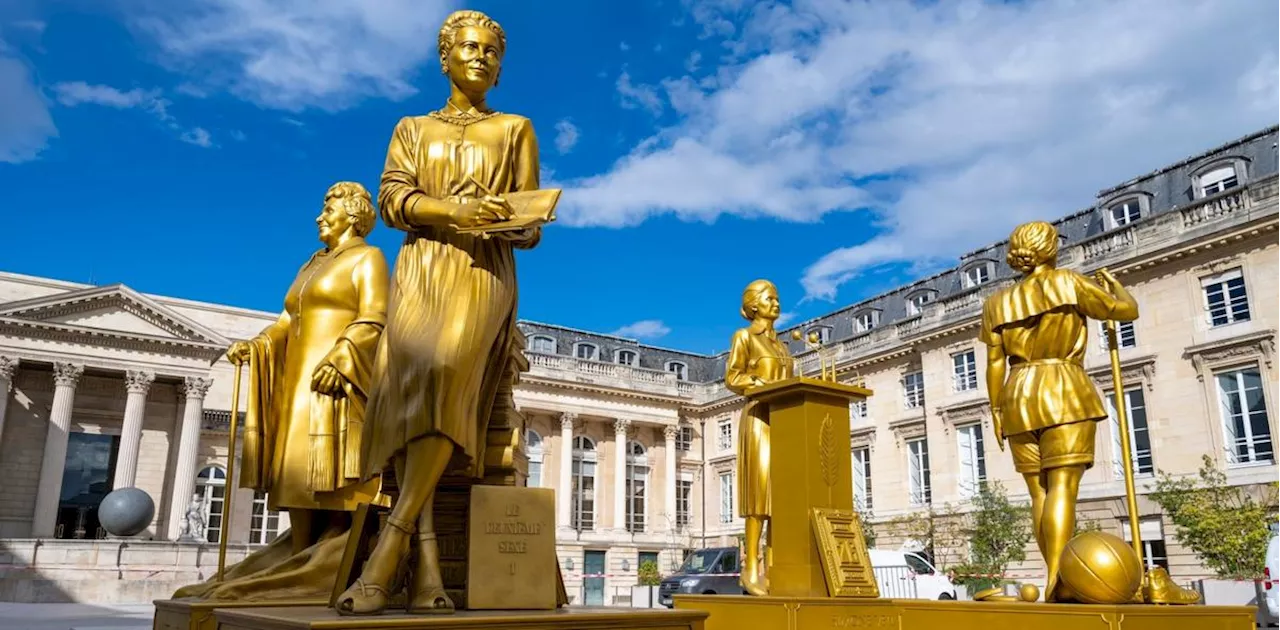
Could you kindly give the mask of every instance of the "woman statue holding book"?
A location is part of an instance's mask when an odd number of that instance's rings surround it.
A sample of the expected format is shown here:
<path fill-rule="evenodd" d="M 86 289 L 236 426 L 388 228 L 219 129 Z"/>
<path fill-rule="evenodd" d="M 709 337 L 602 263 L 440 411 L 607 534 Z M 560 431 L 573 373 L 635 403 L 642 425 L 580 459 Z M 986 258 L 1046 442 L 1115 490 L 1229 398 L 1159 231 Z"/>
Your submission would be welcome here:
<path fill-rule="evenodd" d="M 766 547 L 765 561 L 762 568 L 759 553 L 762 532 L 769 519 L 771 506 L 770 469 L 770 426 L 767 406 L 749 400 L 742 412 L 738 429 L 739 443 L 737 456 L 739 511 L 745 519 L 744 555 L 740 580 L 743 588 L 753 595 L 767 595 L 769 590 L 767 575 L 769 554 Z M 751 323 L 734 333 L 726 365 L 725 387 L 736 394 L 749 395 L 751 388 L 792 377 L 794 362 L 785 343 L 777 338 L 774 326 L 780 314 L 780 303 L 775 285 L 767 280 L 755 280 L 743 292 L 740 314 Z"/>
<path fill-rule="evenodd" d="M 506 45 L 504 30 L 480 11 L 456 11 L 445 20 L 437 39 L 442 73 L 451 81 L 451 94 L 441 110 L 398 121 L 388 148 L 379 197 L 380 212 L 386 224 L 407 234 L 396 264 L 387 328 L 379 349 L 364 444 L 366 473 L 373 476 L 394 468 L 399 494 L 358 579 L 335 602 L 339 614 L 377 614 L 387 607 L 402 559 L 410 558 L 407 608 L 409 612 L 448 613 L 455 607 L 443 588 L 433 516 L 433 500 L 439 480 L 447 473 L 482 477 L 486 424 L 508 362 L 515 330 L 517 294 L 513 248 L 533 248 L 540 239 L 540 225 L 549 218 L 559 191 L 539 191 L 539 151 L 531 122 L 524 117 L 493 111 L 486 102 L 488 91 L 498 83 Z M 519 221 L 529 205 L 541 219 Z"/>
<path fill-rule="evenodd" d="M 288 511 L 291 530 L 212 581 L 181 589 L 176 596 L 195 596 L 221 600 L 324 596 L 331 591 L 352 511 L 361 503 L 386 502 L 379 494 L 379 480 L 362 481 L 361 443 L 366 398 L 371 386 L 375 351 L 385 323 L 389 274 L 382 252 L 364 241 L 377 219 L 369 192 L 359 183 L 339 181 L 328 189 L 317 223 L 323 247 L 302 266 L 284 300 L 281 316 L 253 339 L 232 343 L 227 356 L 234 366 L 249 365 L 248 397 L 239 485 L 267 492 L 268 509 Z"/>

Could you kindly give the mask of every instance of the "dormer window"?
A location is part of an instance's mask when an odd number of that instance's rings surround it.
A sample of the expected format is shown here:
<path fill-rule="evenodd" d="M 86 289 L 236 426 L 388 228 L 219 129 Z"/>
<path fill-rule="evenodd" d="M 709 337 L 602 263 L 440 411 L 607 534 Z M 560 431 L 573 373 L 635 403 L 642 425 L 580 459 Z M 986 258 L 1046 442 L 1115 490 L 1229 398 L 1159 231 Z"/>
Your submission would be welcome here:
<path fill-rule="evenodd" d="M 809 329 L 807 332 L 806 339 L 808 335 L 816 333 L 818 337 L 818 343 L 824 345 L 830 342 L 831 336 L 831 328 L 826 326 L 816 326 Z"/>
<path fill-rule="evenodd" d="M 921 290 L 911 294 L 907 297 L 908 307 L 908 311 L 911 316 L 922 314 L 925 306 L 936 299 L 936 292 L 929 290 Z"/>
<path fill-rule="evenodd" d="M 1141 212 L 1139 199 L 1135 197 L 1111 205 L 1108 210 L 1109 229 L 1115 229 L 1129 224 L 1140 218 Z"/>
<path fill-rule="evenodd" d="M 623 365 L 636 366 L 638 362 L 638 354 L 636 351 L 627 349 L 622 349 L 617 351 L 616 356 L 616 362 Z"/>
<path fill-rule="evenodd" d="M 992 276 L 992 264 L 988 261 L 983 261 L 974 264 L 966 268 L 963 273 L 963 282 L 964 288 L 972 288 L 980 286 L 990 281 Z"/>
<path fill-rule="evenodd" d="M 683 381 L 687 380 L 688 367 L 685 363 L 677 361 L 668 361 L 665 367 L 667 372 L 673 373 L 678 381 Z"/>
<path fill-rule="evenodd" d="M 868 332 L 876 327 L 879 322 L 879 311 L 875 310 L 867 310 L 855 314 L 853 320 L 855 334 L 859 334 Z"/>
<path fill-rule="evenodd" d="M 544 354 L 555 354 L 557 349 L 556 338 L 544 335 L 534 335 L 529 339 L 528 348 L 530 352 Z"/>
<path fill-rule="evenodd" d="M 588 360 L 599 360 L 599 347 L 595 344 L 584 342 L 578 342 L 574 348 L 574 356 L 579 359 Z"/>
<path fill-rule="evenodd" d="M 1234 164 L 1225 164 L 1212 169 L 1199 176 L 1200 197 L 1207 197 L 1235 187 L 1239 185 L 1239 177 Z"/>

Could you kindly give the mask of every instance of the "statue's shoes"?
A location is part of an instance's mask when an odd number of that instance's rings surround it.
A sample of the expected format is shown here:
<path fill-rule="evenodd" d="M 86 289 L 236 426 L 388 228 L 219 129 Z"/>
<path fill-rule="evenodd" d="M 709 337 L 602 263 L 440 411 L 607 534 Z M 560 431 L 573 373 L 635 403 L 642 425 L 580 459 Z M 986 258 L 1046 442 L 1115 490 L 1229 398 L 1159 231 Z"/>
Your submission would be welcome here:
<path fill-rule="evenodd" d="M 1149 571 L 1145 577 L 1142 589 L 1143 598 L 1146 603 L 1153 604 L 1178 605 L 1190 605 L 1199 603 L 1201 598 L 1197 591 L 1177 585 L 1163 568 L 1154 568 Z"/>

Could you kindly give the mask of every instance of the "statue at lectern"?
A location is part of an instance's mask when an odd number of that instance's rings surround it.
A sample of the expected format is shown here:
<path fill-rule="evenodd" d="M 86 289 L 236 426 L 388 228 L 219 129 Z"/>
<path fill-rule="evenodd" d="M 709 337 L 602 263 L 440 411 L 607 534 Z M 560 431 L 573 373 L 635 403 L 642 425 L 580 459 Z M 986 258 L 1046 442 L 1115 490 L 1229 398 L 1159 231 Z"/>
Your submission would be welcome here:
<path fill-rule="evenodd" d="M 334 602 L 338 613 L 348 615 L 379 614 L 389 605 L 403 560 L 410 570 L 407 610 L 412 613 L 451 613 L 455 608 L 444 583 L 433 507 L 441 479 L 448 474 L 483 479 L 488 419 L 509 370 L 515 337 L 517 282 L 513 248 L 530 249 L 539 242 L 542 225 L 552 220 L 560 190 L 539 190 L 539 152 L 532 124 L 526 117 L 496 112 L 486 104 L 486 94 L 497 84 L 507 44 L 504 31 L 491 17 L 476 11 L 457 11 L 446 18 L 438 36 L 439 67 L 451 82 L 451 93 L 442 110 L 399 120 L 390 142 L 381 179 L 379 206 L 384 222 L 408 235 L 397 258 L 386 332 L 379 348 L 364 440 L 365 473 L 370 477 L 394 468 L 399 494 L 358 577 Z"/>
<path fill-rule="evenodd" d="M 739 440 L 737 460 L 739 514 L 745 518 L 745 539 L 741 583 L 747 592 L 757 595 L 768 594 L 767 572 L 769 553 L 765 554 L 765 562 L 760 562 L 761 536 L 770 516 L 770 431 L 767 406 L 755 401 L 749 401 L 742 411 L 738 428 Z M 774 326 L 780 314 L 780 303 L 776 287 L 771 281 L 761 279 L 751 282 L 743 292 L 740 313 L 750 326 L 737 330 L 733 336 L 726 365 L 725 388 L 744 396 L 749 389 L 792 376 L 794 362 L 785 343 L 777 338 Z"/>

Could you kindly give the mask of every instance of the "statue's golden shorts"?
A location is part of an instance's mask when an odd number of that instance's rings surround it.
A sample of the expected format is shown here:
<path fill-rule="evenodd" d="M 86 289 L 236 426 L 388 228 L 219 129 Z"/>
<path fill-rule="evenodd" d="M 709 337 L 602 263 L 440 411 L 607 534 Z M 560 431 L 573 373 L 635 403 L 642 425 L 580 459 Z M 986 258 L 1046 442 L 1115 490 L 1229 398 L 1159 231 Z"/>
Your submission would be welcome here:
<path fill-rule="evenodd" d="M 1008 440 L 1016 469 L 1020 474 L 1034 474 L 1048 469 L 1078 465 L 1090 468 L 1094 462 L 1095 440 L 1097 422 L 1092 419 L 1054 426 L 1008 436 Z"/>

